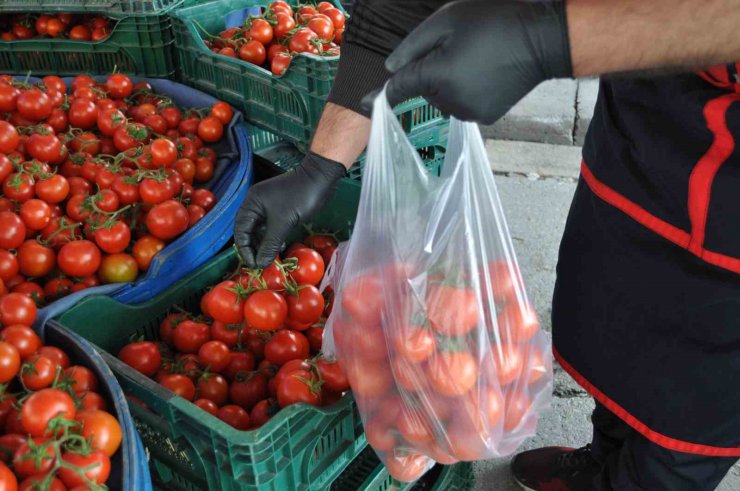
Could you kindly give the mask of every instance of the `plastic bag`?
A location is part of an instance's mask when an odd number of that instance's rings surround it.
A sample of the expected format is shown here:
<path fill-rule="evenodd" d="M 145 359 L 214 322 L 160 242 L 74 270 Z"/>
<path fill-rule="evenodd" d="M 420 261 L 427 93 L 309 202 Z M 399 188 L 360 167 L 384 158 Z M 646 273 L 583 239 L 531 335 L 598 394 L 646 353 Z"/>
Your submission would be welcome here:
<path fill-rule="evenodd" d="M 512 453 L 526 437 L 534 435 L 538 413 L 550 403 L 552 388 L 552 362 L 549 339 L 541 330 L 525 291 L 480 133 L 476 125 L 451 120 L 448 150 L 441 176 L 431 175 L 408 140 L 382 93 L 374 103 L 371 133 L 356 224 L 349 244 L 334 267 L 332 286 L 337 295 L 325 335 L 325 354 L 335 356 L 344 366 L 364 423 L 368 440 L 395 479 L 407 482 L 417 479 L 437 461 L 444 464 L 493 458 Z"/>

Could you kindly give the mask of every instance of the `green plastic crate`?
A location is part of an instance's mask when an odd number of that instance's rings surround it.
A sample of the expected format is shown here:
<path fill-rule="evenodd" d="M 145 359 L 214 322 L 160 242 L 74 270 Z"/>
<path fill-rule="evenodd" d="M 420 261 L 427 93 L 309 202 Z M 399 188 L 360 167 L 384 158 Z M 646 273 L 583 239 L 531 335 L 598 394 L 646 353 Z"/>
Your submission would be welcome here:
<path fill-rule="evenodd" d="M 132 402 L 131 409 L 144 443 L 150 452 L 153 466 L 168 488 L 191 490 L 207 489 L 223 491 L 238 490 L 280 491 L 293 489 L 318 490 L 327 487 L 367 444 L 355 403 L 349 394 L 330 407 L 318 408 L 300 404 L 285 408 L 262 428 L 246 432 L 236 430 L 138 373 L 110 354 L 116 354 L 132 335 L 142 335 L 148 339 L 157 339 L 160 322 L 176 304 L 197 313 L 200 298 L 208 287 L 218 282 L 238 265 L 235 254 L 230 250 L 215 258 L 152 300 L 136 306 L 123 305 L 105 296 L 88 297 L 60 317 L 58 323 L 81 335 L 98 347 L 118 379 L 125 393 L 143 401 L 151 411 Z"/>
<path fill-rule="evenodd" d="M 70 76 L 82 73 L 106 75 L 116 71 L 128 74 L 158 78 L 171 78 L 174 74 L 176 66 L 171 18 L 165 14 L 154 16 L 126 16 L 119 19 L 107 39 L 96 42 L 77 41 L 66 39 L 37 39 L 6 41 L 0 41 L 0 73 L 24 74 L 30 72 L 34 75 L 48 75 Z"/>
<path fill-rule="evenodd" d="M 244 61 L 219 55 L 210 51 L 203 42 L 204 30 L 215 35 L 223 29 L 225 16 L 232 11 L 266 4 L 265 0 L 217 0 L 178 9 L 174 15 L 175 44 L 181 64 L 181 78 L 187 84 L 200 89 L 228 102 L 243 111 L 247 120 L 295 144 L 303 151 L 307 148 L 332 86 L 339 62 L 339 57 L 325 57 L 303 53 L 295 57 L 286 73 L 281 77 L 274 76 L 270 71 Z M 407 133 L 422 131 L 446 122 L 441 112 L 430 106 L 422 99 L 415 99 L 399 105 L 396 109 L 403 126 Z"/>
<path fill-rule="evenodd" d="M 294 145 L 272 133 L 250 124 L 246 124 L 256 161 L 260 164 L 272 167 L 272 175 L 288 171 L 300 163 L 305 154 Z M 444 124 L 421 131 L 414 132 L 408 135 L 411 143 L 417 150 L 427 166 L 434 175 L 439 175 L 445 156 L 447 140 L 447 128 Z M 363 153 L 358 160 L 350 169 L 347 177 L 352 180 L 360 180 L 365 162 L 366 155 Z"/>
<path fill-rule="evenodd" d="M 1 0 L 0 5 L 0 13 L 13 12 L 63 12 L 67 13 L 100 12 L 110 15 L 155 15 L 162 14 L 182 3 L 182 0 Z"/>
<path fill-rule="evenodd" d="M 436 465 L 420 479 L 413 483 L 402 483 L 392 478 L 373 450 L 367 447 L 331 485 L 330 491 L 469 491 L 474 486 L 474 475 L 471 463 L 464 462 L 449 466 Z"/>

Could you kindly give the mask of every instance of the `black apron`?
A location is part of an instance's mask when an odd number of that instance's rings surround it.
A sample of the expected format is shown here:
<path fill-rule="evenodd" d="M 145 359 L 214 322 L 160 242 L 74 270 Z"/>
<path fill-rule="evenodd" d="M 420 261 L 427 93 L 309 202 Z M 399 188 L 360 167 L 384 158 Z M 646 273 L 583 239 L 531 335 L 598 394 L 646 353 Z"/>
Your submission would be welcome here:
<path fill-rule="evenodd" d="M 561 244 L 553 306 L 553 334 L 555 355 L 562 365 L 586 390 L 620 418 L 655 443 L 677 451 L 714 456 L 740 456 L 740 149 L 735 147 L 734 135 L 740 135 L 740 97 L 733 82 L 733 68 L 719 67 L 704 73 L 645 80 L 602 80 L 596 110 L 584 145 L 582 171 Z"/>

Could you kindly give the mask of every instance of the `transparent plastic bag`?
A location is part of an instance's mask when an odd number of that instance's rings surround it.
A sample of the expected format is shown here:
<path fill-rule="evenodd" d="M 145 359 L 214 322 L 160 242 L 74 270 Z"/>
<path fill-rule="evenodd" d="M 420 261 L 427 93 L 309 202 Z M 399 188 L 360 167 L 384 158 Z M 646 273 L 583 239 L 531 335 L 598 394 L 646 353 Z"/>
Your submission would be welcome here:
<path fill-rule="evenodd" d="M 325 333 L 325 355 L 335 355 L 345 368 L 362 417 L 368 440 L 395 478 L 406 482 L 417 479 L 436 462 L 445 464 L 494 458 L 512 453 L 525 438 L 534 434 L 538 414 L 550 403 L 552 388 L 552 360 L 548 337 L 542 332 L 525 291 L 480 133 L 476 125 L 451 120 L 447 154 L 441 176 L 430 175 L 392 112 L 383 91 L 374 103 L 372 127 L 357 219 L 350 243 L 335 263 L 331 283 L 337 297 Z"/>

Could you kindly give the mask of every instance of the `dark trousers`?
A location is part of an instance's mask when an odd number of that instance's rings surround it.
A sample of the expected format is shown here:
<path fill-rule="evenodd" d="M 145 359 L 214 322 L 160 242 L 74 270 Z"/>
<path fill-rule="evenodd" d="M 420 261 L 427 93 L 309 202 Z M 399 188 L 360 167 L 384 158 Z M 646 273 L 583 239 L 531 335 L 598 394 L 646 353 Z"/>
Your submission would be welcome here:
<path fill-rule="evenodd" d="M 603 406 L 597 402 L 591 419 L 594 427 L 592 446 L 592 455 L 603 467 L 601 474 L 595 479 L 594 489 L 600 491 L 713 491 L 738 459 L 723 457 L 709 457 L 672 451 L 651 442 L 629 426 Z"/>

